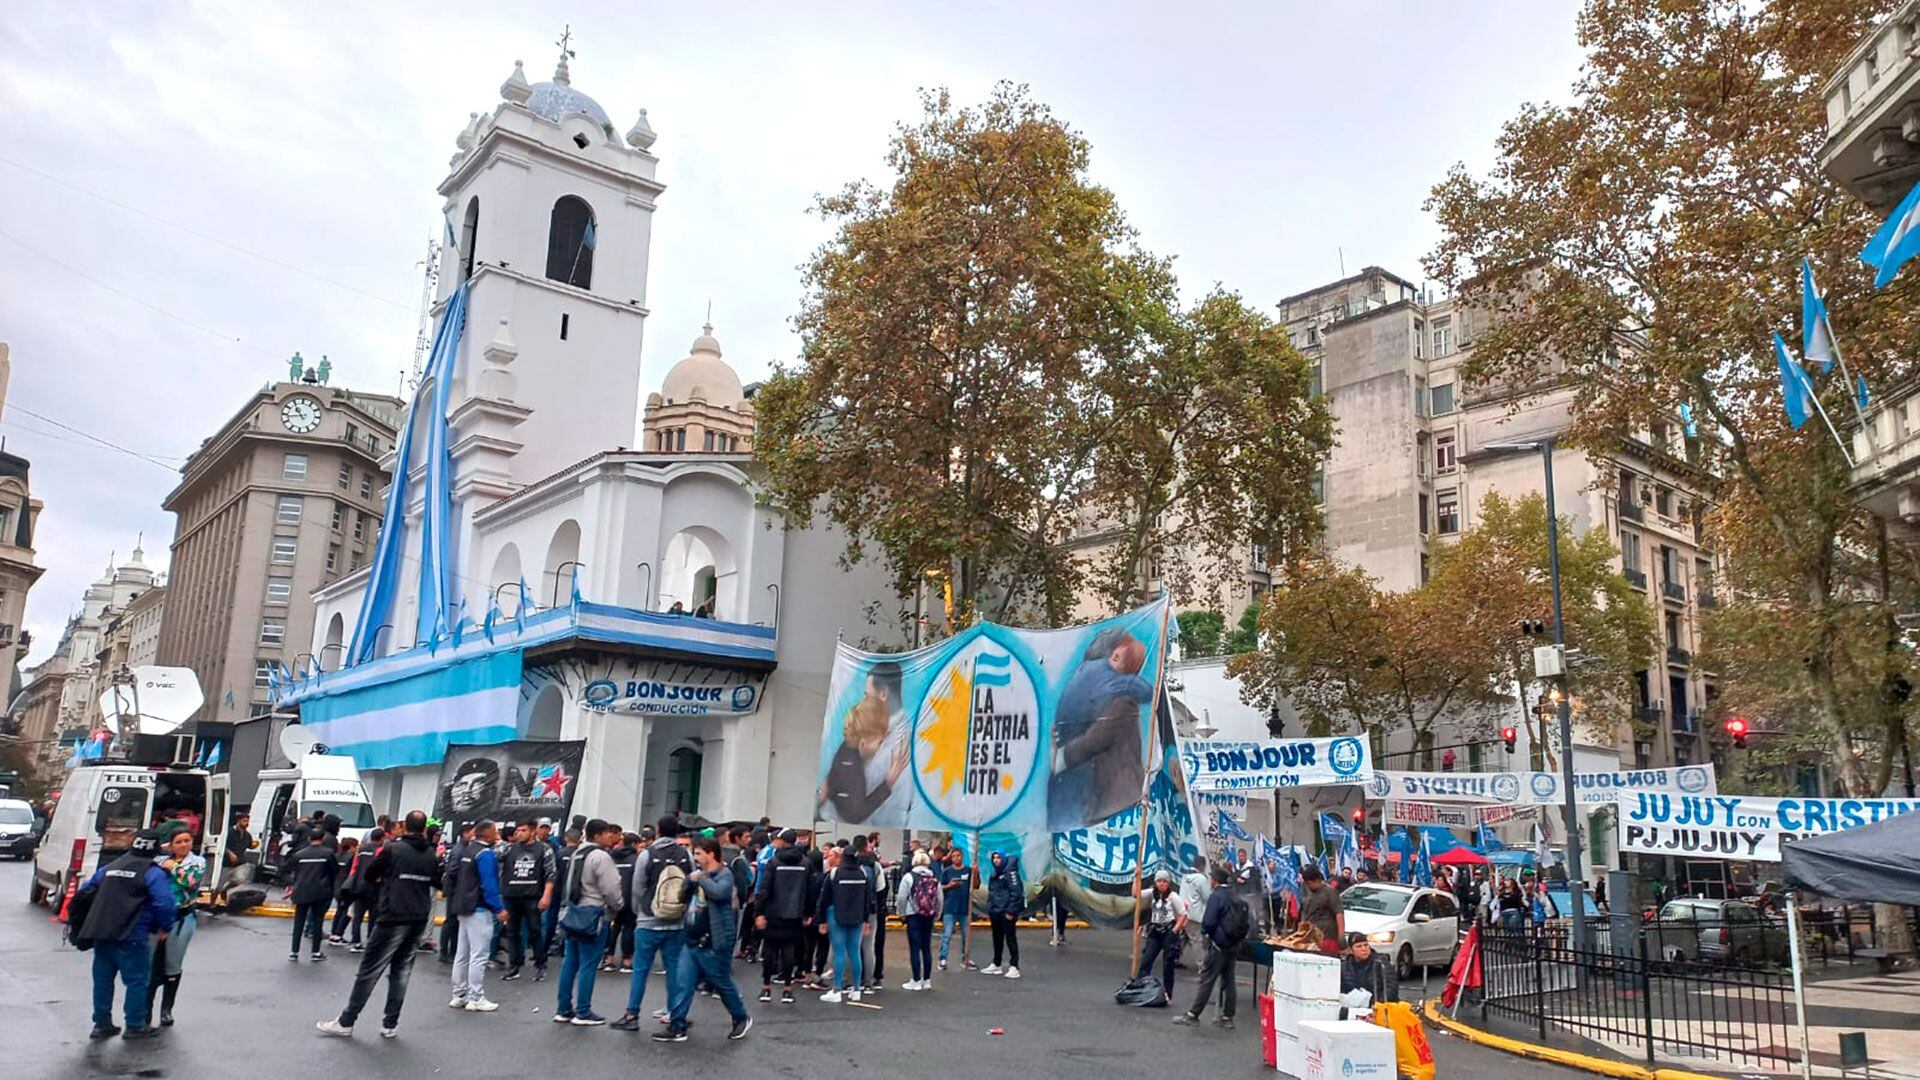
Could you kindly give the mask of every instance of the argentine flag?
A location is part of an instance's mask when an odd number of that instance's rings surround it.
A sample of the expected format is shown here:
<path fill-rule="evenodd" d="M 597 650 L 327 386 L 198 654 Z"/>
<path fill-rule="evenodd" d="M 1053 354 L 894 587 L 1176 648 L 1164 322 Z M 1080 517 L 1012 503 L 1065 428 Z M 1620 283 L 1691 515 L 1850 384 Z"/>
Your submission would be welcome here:
<path fill-rule="evenodd" d="M 1882 287 L 1891 282 L 1905 262 L 1920 252 L 1920 184 L 1915 185 L 1859 254 L 1863 262 L 1876 268 L 1875 287 Z"/>
<path fill-rule="evenodd" d="M 1792 427 L 1797 430 L 1805 425 L 1810 416 L 1809 405 L 1812 398 L 1812 390 L 1808 376 L 1789 353 L 1784 341 L 1777 331 L 1772 335 L 1782 387 L 1784 406 Z"/>
<path fill-rule="evenodd" d="M 1803 257 L 1802 305 L 1803 340 L 1802 356 L 1807 365 L 1818 361 L 1822 375 L 1831 372 L 1837 355 L 1826 306 L 1816 287 L 1810 262 Z"/>

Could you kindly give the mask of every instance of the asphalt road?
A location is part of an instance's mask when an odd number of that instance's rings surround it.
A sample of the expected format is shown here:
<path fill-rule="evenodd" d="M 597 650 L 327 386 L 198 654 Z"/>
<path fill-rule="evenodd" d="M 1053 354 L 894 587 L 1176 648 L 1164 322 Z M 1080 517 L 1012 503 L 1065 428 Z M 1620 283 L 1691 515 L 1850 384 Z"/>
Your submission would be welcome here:
<path fill-rule="evenodd" d="M 696 999 L 692 1041 L 657 1045 L 636 1034 L 551 1024 L 553 983 L 489 981 L 488 993 L 503 1005 L 495 1014 L 472 1014 L 446 1009 L 448 969 L 425 953 L 416 965 L 398 1040 L 377 1038 L 380 989 L 352 1040 L 324 1039 L 312 1025 L 339 1012 L 358 958 L 339 949 L 325 965 L 285 960 L 290 923 L 285 919 L 234 917 L 204 923 L 189 953 L 174 1028 L 149 1043 L 90 1042 L 90 958 L 64 945 L 47 911 L 26 906 L 28 867 L 0 864 L 0 1074 L 11 1080 L 124 1076 L 341 1080 L 364 1077 L 555 1080 L 667 1069 L 682 1077 L 756 1078 L 951 1075 L 994 1078 L 1039 1074 L 1064 1080 L 1273 1076 L 1262 1064 L 1250 991 L 1242 988 L 1242 1019 L 1237 1031 L 1174 1028 L 1169 1010 L 1121 1009 L 1109 996 L 1125 972 L 1127 943 L 1123 933 L 1079 932 L 1070 948 L 1049 949 L 1042 933 L 1023 934 L 1023 980 L 954 972 L 938 978 L 933 993 L 884 992 L 878 1010 L 827 1005 L 806 994 L 796 1006 L 749 1004 L 757 1023 L 747 1040 L 728 1043 L 724 1011 L 710 999 Z M 1440 1080 L 1561 1080 L 1585 1074 L 1522 1061 L 1434 1034 Z M 603 976 L 595 993 L 598 1012 L 616 1016 L 627 991 L 625 977 Z M 905 977 L 904 937 L 890 937 L 889 987 Z M 647 1011 L 664 1003 L 664 987 L 656 976 L 648 990 Z M 1181 972 L 1180 1001 L 1190 1001 L 1192 974 Z"/>

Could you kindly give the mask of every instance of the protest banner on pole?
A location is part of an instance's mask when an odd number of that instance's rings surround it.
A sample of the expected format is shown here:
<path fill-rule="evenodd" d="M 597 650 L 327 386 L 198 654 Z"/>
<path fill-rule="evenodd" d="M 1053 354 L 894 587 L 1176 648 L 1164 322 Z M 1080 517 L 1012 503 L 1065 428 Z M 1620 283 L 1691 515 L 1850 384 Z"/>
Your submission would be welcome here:
<path fill-rule="evenodd" d="M 1780 861 L 1782 846 L 1799 839 L 1857 827 L 1920 810 L 1920 799 L 1770 798 L 1741 796 L 1687 796 L 1642 792 L 1618 797 L 1616 818 L 1620 850 L 1640 853 L 1772 862 Z"/>

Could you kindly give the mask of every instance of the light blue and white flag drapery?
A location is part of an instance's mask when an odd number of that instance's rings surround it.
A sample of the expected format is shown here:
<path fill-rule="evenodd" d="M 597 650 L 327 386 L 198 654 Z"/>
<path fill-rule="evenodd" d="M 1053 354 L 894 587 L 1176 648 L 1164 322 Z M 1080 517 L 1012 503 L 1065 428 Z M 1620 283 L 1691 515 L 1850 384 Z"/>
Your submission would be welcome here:
<path fill-rule="evenodd" d="M 1493 832 L 1490 826 L 1483 822 L 1477 825 L 1475 832 L 1475 845 L 1483 854 L 1487 852 L 1504 849 L 1504 845 Z"/>
<path fill-rule="evenodd" d="M 1239 822 L 1234 819 L 1224 810 L 1216 810 L 1219 834 L 1224 837 L 1243 842 L 1252 842 L 1255 838 Z"/>
<path fill-rule="evenodd" d="M 406 508 L 411 504 L 410 479 L 416 467 L 424 463 L 426 488 L 422 518 L 418 603 L 414 640 L 431 642 L 437 625 L 444 625 L 456 603 L 458 577 L 451 517 L 452 464 L 446 415 L 466 313 L 468 286 L 464 283 L 452 293 L 444 307 L 425 372 L 427 383 L 416 393 L 400 435 L 383 518 L 363 602 L 346 661 L 354 665 L 379 655 L 381 630 L 390 628 L 403 572 Z M 415 445 L 416 431 L 424 435 L 425 447 Z"/>
<path fill-rule="evenodd" d="M 1776 361 L 1781 381 L 1784 407 L 1792 427 L 1797 430 L 1804 426 L 1810 417 L 1813 404 L 1813 391 L 1808 376 L 1790 354 L 1783 339 L 1776 330 L 1773 336 Z"/>
<path fill-rule="evenodd" d="M 1433 874 L 1431 860 L 1431 837 L 1423 832 L 1414 869 L 1413 877 L 1416 884 L 1425 887 L 1433 887 Z"/>
<path fill-rule="evenodd" d="M 1837 352 L 1824 299 L 1818 293 L 1810 260 L 1802 258 L 1802 359 L 1809 365 L 1818 363 L 1823 375 L 1831 372 L 1837 357 Z"/>
<path fill-rule="evenodd" d="M 1891 282 L 1904 263 L 1920 253 L 1920 184 L 1915 185 L 1859 254 L 1861 261 L 1876 268 L 1875 287 L 1883 287 Z"/>
<path fill-rule="evenodd" d="M 356 691 L 308 700 L 301 705 L 302 723 L 335 754 L 352 757 L 361 770 L 411 766 L 441 761 L 450 743 L 495 743 L 515 739 L 522 672 L 522 652 L 508 649 Z"/>
<path fill-rule="evenodd" d="M 1679 413 L 1682 420 L 1683 430 L 1687 438 L 1698 438 L 1698 428 L 1691 405 L 1683 401 L 1679 407 Z"/>

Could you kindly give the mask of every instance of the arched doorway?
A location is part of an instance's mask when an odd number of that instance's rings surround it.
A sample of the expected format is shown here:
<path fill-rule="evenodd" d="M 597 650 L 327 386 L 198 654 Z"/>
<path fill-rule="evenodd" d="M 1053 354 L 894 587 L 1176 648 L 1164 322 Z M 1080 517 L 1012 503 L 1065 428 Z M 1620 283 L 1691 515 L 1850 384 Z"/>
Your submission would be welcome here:
<path fill-rule="evenodd" d="M 663 553 L 660 598 L 661 610 L 671 611 L 677 602 L 682 612 L 731 621 L 740 620 L 739 599 L 736 595 L 737 571 L 731 543 L 720 532 L 705 526 L 692 526 L 677 533 L 669 540 Z"/>
<path fill-rule="evenodd" d="M 344 664 L 340 654 L 343 650 L 344 642 L 344 618 L 342 613 L 336 612 L 329 621 L 323 648 L 319 652 L 317 657 L 318 665 L 324 672 L 327 659 L 331 653 L 334 657 L 336 669 Z"/>
<path fill-rule="evenodd" d="M 557 683 L 548 683 L 537 692 L 528 710 L 524 730 L 524 738 L 534 740 L 558 740 L 561 735 L 561 725 L 565 694 Z"/>

